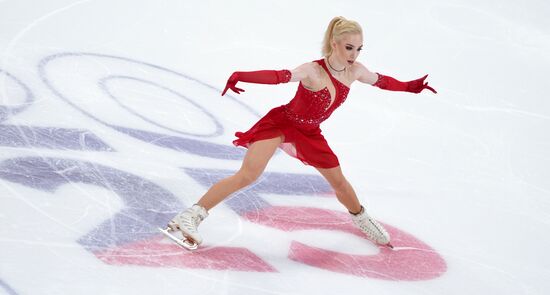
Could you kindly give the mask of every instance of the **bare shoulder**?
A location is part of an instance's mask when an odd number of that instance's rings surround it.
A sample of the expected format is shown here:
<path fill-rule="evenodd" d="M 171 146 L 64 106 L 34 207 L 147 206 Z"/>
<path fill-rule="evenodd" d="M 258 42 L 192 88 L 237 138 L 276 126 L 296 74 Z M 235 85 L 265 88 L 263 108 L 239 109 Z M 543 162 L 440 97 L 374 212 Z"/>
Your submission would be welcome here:
<path fill-rule="evenodd" d="M 299 66 L 292 70 L 291 71 L 292 76 L 290 81 L 293 82 L 301 81 L 305 80 L 309 80 L 319 75 L 319 70 L 317 66 L 317 63 L 313 62 L 308 62 Z"/>
<path fill-rule="evenodd" d="M 371 84 L 371 85 L 375 83 L 376 82 L 378 78 L 378 74 L 375 73 L 370 71 L 365 65 L 360 62 L 356 61 L 353 65 L 351 69 L 351 74 L 352 72 L 353 79 L 363 83 Z"/>
<path fill-rule="evenodd" d="M 362 63 L 358 61 L 355 61 L 353 65 L 350 70 L 351 70 L 352 75 L 355 79 L 356 80 L 367 71 L 368 71 L 367 67 Z"/>

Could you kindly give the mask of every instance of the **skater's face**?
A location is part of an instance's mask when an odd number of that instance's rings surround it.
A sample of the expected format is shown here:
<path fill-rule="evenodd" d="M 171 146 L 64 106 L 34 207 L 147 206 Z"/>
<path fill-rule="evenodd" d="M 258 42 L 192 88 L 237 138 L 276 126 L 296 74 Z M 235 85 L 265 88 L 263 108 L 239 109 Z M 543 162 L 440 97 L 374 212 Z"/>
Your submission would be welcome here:
<path fill-rule="evenodd" d="M 332 42 L 333 54 L 336 58 L 340 64 L 344 64 L 351 67 L 357 58 L 363 47 L 363 39 L 361 34 L 355 33 L 347 33 L 342 35 L 338 38 Z"/>

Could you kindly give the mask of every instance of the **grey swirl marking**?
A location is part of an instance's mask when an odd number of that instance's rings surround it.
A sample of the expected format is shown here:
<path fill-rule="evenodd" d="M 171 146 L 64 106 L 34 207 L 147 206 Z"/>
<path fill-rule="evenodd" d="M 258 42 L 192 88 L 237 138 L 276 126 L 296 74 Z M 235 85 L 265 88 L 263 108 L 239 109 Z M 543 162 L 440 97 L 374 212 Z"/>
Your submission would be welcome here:
<path fill-rule="evenodd" d="M 24 104 L 23 102 L 20 106 L 13 107 L 9 107 L 0 105 L 0 122 L 4 121 L 11 116 L 19 113 L 30 106 L 34 100 L 34 96 L 31 91 L 30 88 L 21 81 L 9 73 L 0 69 L 0 79 L 5 79 L 5 77 L 14 82 L 25 92 Z"/>
<path fill-rule="evenodd" d="M 70 183 L 82 183 L 94 185 L 110 190 L 118 195 L 124 203 L 124 208 L 82 237 L 78 241 L 83 247 L 91 251 L 99 250 L 145 239 L 158 235 L 157 227 L 162 226 L 178 212 L 184 209 L 182 202 L 170 192 L 160 186 L 138 176 L 120 170 L 89 162 L 58 158 L 21 157 L 0 162 L 0 178 L 32 188 L 53 193 L 61 186 Z"/>
<path fill-rule="evenodd" d="M 156 83 L 138 78 L 126 76 L 114 76 L 109 76 L 99 80 L 100 88 L 106 92 L 106 94 L 119 104 L 120 107 L 125 109 L 129 112 L 138 117 L 151 124 L 159 127 L 165 129 L 169 130 L 173 132 L 185 135 L 189 135 L 199 137 L 204 137 L 217 136 L 223 134 L 223 128 L 217 119 L 204 108 L 192 100 L 181 94 L 167 87 L 165 87 Z M 184 132 L 159 124 L 140 114 L 122 103 L 110 90 L 108 86 L 108 82 L 117 79 L 123 79 L 142 83 L 151 85 L 162 89 L 176 96 L 185 100 L 190 103 L 194 106 L 202 111 L 213 121 L 216 126 L 216 130 L 211 134 L 206 135 L 195 133 Z"/>
<path fill-rule="evenodd" d="M 53 85 L 53 81 L 49 77 L 46 70 L 48 66 L 52 61 L 70 57 L 76 57 L 80 58 L 91 57 L 125 62 L 143 67 L 145 70 L 152 69 L 194 82 L 216 93 L 220 93 L 219 89 L 191 77 L 169 69 L 156 65 L 128 58 L 110 55 L 90 53 L 60 53 L 45 57 L 38 63 L 38 71 L 41 79 L 45 84 L 56 96 L 86 116 L 96 121 L 117 131 L 152 144 L 180 151 L 181 150 L 197 155 L 213 158 L 238 160 L 243 158 L 245 152 L 241 149 L 237 149 L 229 145 L 223 145 L 176 136 L 150 131 L 141 130 L 109 123 L 90 113 L 79 106 Z M 120 78 L 131 79 L 143 83 L 147 83 L 170 92 L 184 99 L 184 96 L 166 87 L 142 79 L 125 76 L 118 76 Z M 201 135 L 181 132 L 177 133 L 200 137 L 210 137 L 217 136 L 223 133 L 223 129 L 219 123 L 215 123 L 218 130 L 211 134 L 205 134 Z M 97 82 L 104 92 L 110 93 L 106 85 L 106 81 L 117 77 L 117 74 L 105 77 Z M 256 116 L 260 116 L 253 109 L 232 97 L 228 95 L 228 99 L 232 100 L 240 106 Z M 204 108 L 199 109 L 216 122 L 215 117 Z M 168 128 L 155 122 L 154 126 L 166 129 Z M 113 100 L 118 101 L 111 93 L 110 95 Z M 149 119 L 145 121 L 151 124 L 152 120 Z M 139 115 L 139 119 L 143 119 L 143 115 Z M 193 103 L 194 107 L 199 104 Z M 135 111 L 130 112 L 137 115 Z M 156 140 L 158 139 L 168 139 L 166 140 Z"/>
<path fill-rule="evenodd" d="M 2 290 L 3 289 L 7 294 L 12 295 L 17 295 L 17 293 L 6 283 L 1 279 L 0 280 L 0 290 Z"/>
<path fill-rule="evenodd" d="M 111 152 L 115 150 L 95 135 L 89 131 L 85 130 L 72 129 L 49 127 L 39 127 L 7 125 L 0 125 L 0 146 L 19 147 L 28 147 L 67 150 L 100 151 L 107 151 Z"/>

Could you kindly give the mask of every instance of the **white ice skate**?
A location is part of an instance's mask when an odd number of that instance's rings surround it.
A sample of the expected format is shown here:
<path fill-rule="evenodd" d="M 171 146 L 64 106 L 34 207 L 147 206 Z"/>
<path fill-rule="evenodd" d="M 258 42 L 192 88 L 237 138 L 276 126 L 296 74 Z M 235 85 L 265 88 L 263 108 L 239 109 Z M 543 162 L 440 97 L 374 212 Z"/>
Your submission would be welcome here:
<path fill-rule="evenodd" d="M 198 232 L 197 229 L 200 224 L 208 215 L 206 209 L 197 204 L 196 204 L 175 216 L 168 224 L 166 229 L 158 228 L 162 233 L 182 247 L 189 250 L 195 250 L 202 242 L 202 238 Z M 178 230 L 182 232 L 183 239 L 176 237 L 172 232 L 176 231 Z"/>
<path fill-rule="evenodd" d="M 369 239 L 381 245 L 387 246 L 393 249 L 393 247 L 390 243 L 390 236 L 381 224 L 367 214 L 363 206 L 362 205 L 360 213 L 356 215 L 352 213 L 352 218 L 353 222 L 362 232 L 366 234 Z"/>

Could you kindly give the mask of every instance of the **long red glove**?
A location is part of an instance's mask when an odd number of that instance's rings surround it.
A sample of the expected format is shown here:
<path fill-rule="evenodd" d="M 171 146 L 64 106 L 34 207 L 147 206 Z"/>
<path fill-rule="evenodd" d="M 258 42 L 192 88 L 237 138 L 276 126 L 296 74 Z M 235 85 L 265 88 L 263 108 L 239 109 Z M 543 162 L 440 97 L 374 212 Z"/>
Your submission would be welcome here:
<path fill-rule="evenodd" d="M 236 83 L 240 81 L 243 82 L 255 83 L 264 84 L 274 84 L 285 83 L 289 82 L 292 73 L 288 70 L 260 70 L 262 71 L 244 72 L 234 72 L 230 77 L 227 82 L 226 86 L 221 95 L 223 96 L 229 88 L 230 89 L 238 94 L 245 91 L 245 90 L 236 87 Z"/>
<path fill-rule="evenodd" d="M 389 76 L 387 76 L 377 73 L 379 76 L 377 82 L 372 86 L 376 86 L 382 89 L 390 90 L 395 91 L 403 91 L 416 93 L 420 93 L 422 90 L 427 89 L 433 92 L 433 93 L 437 93 L 437 91 L 428 85 L 428 82 L 424 82 L 428 75 L 418 79 L 406 82 L 402 82 L 395 79 Z"/>

